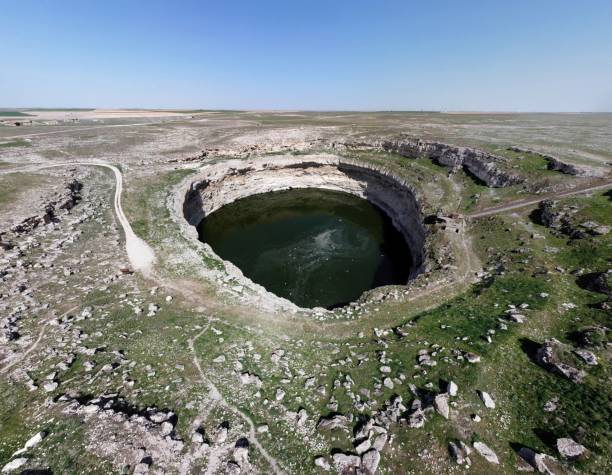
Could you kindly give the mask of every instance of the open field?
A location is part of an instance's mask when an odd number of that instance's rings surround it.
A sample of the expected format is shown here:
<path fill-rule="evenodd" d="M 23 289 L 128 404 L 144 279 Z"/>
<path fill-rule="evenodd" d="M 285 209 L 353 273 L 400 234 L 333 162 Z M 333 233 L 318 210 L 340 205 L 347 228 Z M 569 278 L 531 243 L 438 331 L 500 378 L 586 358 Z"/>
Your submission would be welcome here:
<path fill-rule="evenodd" d="M 556 473 L 611 473 L 610 330 L 612 299 L 612 114 L 495 114 L 412 112 L 328 112 L 81 110 L 27 110 L 33 124 L 0 127 L 0 399 L 0 465 L 59 473 L 354 473 L 357 465 L 366 473 L 446 473 L 511 474 L 528 468 Z M 424 271 L 407 285 L 369 290 L 356 303 L 331 311 L 296 308 L 259 288 L 190 235 L 185 212 L 185 189 L 234 160 L 227 177 L 243 167 L 246 181 L 260 163 L 290 163 L 260 180 L 325 180 L 334 160 L 397 179 L 416 197 L 422 215 L 415 218 L 426 232 Z M 569 456 L 557 440 L 569 438 L 579 455 Z M 154 259 L 143 264 L 141 245 L 152 251 Z"/>

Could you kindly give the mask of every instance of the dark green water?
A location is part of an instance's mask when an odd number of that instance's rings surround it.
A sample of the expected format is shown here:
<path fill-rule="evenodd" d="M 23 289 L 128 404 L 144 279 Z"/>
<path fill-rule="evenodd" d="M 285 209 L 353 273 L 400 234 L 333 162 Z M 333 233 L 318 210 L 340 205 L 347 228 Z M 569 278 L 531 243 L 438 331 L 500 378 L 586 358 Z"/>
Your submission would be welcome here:
<path fill-rule="evenodd" d="M 245 275 L 268 290 L 303 307 L 319 306 L 329 308 L 346 304 L 358 298 L 363 291 L 383 285 L 406 284 L 412 262 L 407 243 L 386 214 L 366 200 L 345 193 L 316 189 L 297 189 L 250 196 L 225 206 L 205 218 L 198 226 L 200 240 L 208 243 L 219 256 L 240 268 Z"/>

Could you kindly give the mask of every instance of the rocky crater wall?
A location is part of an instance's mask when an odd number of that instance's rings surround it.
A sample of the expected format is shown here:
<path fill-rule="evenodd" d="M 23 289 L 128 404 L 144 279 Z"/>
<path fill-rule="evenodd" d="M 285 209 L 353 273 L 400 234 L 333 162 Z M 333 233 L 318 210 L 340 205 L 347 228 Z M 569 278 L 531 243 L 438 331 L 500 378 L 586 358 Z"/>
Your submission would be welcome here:
<path fill-rule="evenodd" d="M 505 158 L 477 149 L 466 147 L 458 147 L 442 143 L 410 138 L 402 138 L 400 139 L 383 141 L 380 146 L 383 150 L 411 158 L 429 158 L 439 164 L 456 169 L 462 167 L 487 185 L 493 187 L 505 187 L 520 183 L 523 178 L 500 169 L 500 164 L 506 161 Z"/>
<path fill-rule="evenodd" d="M 426 235 L 421 209 L 414 190 L 409 184 L 385 170 L 360 162 L 355 162 L 332 155 L 310 155 L 306 156 L 279 156 L 260 158 L 252 160 L 230 160 L 207 166 L 179 190 L 175 207 L 182 206 L 181 213 L 189 225 L 184 227 L 184 231 L 197 240 L 196 227 L 205 216 L 234 201 L 251 195 L 295 188 L 318 188 L 345 192 L 366 199 L 386 212 L 396 227 L 404 236 L 412 252 L 413 262 L 409 278 L 415 277 L 425 269 L 426 253 L 425 249 Z"/>

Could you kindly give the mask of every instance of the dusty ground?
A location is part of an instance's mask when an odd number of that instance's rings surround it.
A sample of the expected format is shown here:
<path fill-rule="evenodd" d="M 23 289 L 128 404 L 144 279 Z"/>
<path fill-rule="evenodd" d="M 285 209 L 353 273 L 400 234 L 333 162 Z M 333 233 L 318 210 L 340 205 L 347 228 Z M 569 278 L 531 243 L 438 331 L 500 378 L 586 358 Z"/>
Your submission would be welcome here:
<path fill-rule="evenodd" d="M 609 341 L 611 244 L 612 198 L 609 191 L 612 138 L 612 115 L 244 112 L 190 111 L 170 114 L 164 111 L 31 111 L 33 124 L 0 127 L 0 280 L 0 466 L 65 473 L 353 473 L 356 467 L 378 473 L 515 473 L 532 465 L 556 473 L 610 473 Z M 223 262 L 184 237 L 172 208 L 175 190 L 208 163 L 224 159 L 327 152 L 381 166 L 406 180 L 419 192 L 425 214 L 455 215 L 448 229 L 430 226 L 440 264 L 408 286 L 374 290 L 357 304 L 329 313 L 293 312 L 255 307 L 250 292 L 227 275 Z M 387 152 L 371 144 L 402 135 L 482 150 L 503 157 L 503 171 L 522 177 L 521 183 L 493 189 L 459 168 L 453 172 L 427 158 L 414 159 Z M 553 170 L 539 153 L 598 170 L 598 176 L 575 176 Z M 131 242 L 144 242 L 156 256 L 153 264 L 142 267 L 129 253 Z M 533 212 L 542 197 L 559 199 L 550 221 Z M 574 458 L 559 453 L 558 439 L 571 438 L 584 453 Z M 544 342 L 552 337 L 554 359 L 542 360 Z M 121 206 L 116 201 L 117 177 L 122 177 Z M 30 438 L 41 431 L 43 435 L 19 452 Z M 117 166 L 115 172 L 92 163 Z"/>

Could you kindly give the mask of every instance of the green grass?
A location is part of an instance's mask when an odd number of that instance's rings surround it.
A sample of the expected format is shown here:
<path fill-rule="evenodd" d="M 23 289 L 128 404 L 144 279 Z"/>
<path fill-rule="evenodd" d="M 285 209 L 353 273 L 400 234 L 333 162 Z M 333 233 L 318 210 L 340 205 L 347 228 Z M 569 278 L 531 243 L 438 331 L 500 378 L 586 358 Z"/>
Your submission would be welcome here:
<path fill-rule="evenodd" d="M 166 201 L 170 188 L 189 174 L 194 173 L 194 170 L 176 170 L 155 179 L 148 177 L 146 186 L 143 186 L 144 190 L 137 193 L 126 192 L 124 199 L 124 205 L 135 233 L 145 240 L 149 241 L 156 242 L 160 239 L 157 235 L 157 228 L 162 224 L 167 224 L 171 221 L 169 212 L 166 206 Z"/>
<path fill-rule="evenodd" d="M 17 111 L 0 110 L 0 117 L 31 117 L 32 115 L 33 114 L 28 114 L 23 112 Z"/>
<path fill-rule="evenodd" d="M 107 289 L 88 292 L 78 302 L 95 307 L 93 317 L 77 324 L 88 337 L 87 347 L 106 345 L 108 350 L 89 357 L 100 366 L 115 359 L 110 351 L 121 348 L 135 365 L 128 375 L 137 382 L 133 390 L 122 388 L 121 393 L 135 407 L 158 406 L 175 410 L 179 417 L 178 433 L 189 441 L 189 427 L 209 393 L 192 361 L 186 341 L 207 324 L 208 314 L 218 318 L 212 325 L 224 333 L 220 336 L 209 330 L 195 343 L 196 354 L 205 372 L 227 400 L 251 416 L 256 425 L 269 424 L 270 432 L 257 438 L 290 472 L 317 473 L 312 462 L 316 455 L 328 455 L 331 448 L 351 449 L 351 435 L 340 431 L 324 434 L 310 429 L 321 415 L 329 414 L 326 404 L 333 393 L 342 413 L 357 413 L 346 390 L 333 384 L 349 375 L 355 383 L 351 392 L 369 388 L 376 403 L 366 414 L 377 411 L 394 393 L 402 396 L 407 406 L 413 398 L 407 384 L 431 392 L 439 392 L 450 378 L 460 386 L 450 421 L 431 413 L 423 430 L 393 425 L 394 446 L 383 451 L 381 473 L 446 473 L 451 471 L 447 448 L 449 440 L 483 441 L 496 451 L 503 465 L 493 468 L 473 453 L 471 473 L 515 473 L 515 447 L 525 445 L 557 457 L 554 441 L 557 437 L 578 437 L 593 453 L 588 461 L 570 464 L 582 473 L 608 473 L 612 419 L 609 388 L 610 366 L 602 350 L 596 350 L 601 364 L 589 369 L 584 384 L 577 385 L 534 364 L 531 350 L 549 336 L 570 343 L 569 334 L 585 326 L 607 322 L 609 316 L 591 306 L 605 297 L 579 288 L 572 270 L 606 270 L 610 265 L 612 235 L 569 241 L 530 221 L 526 211 L 475 220 L 468 225 L 474 248 L 490 276 L 461 294 L 430 303 L 434 308 L 421 312 L 410 302 L 381 301 L 368 307 L 372 310 L 355 321 L 328 321 L 314 324 L 305 317 L 281 314 L 261 318 L 261 310 L 231 303 L 226 306 L 206 303 L 206 310 L 195 310 L 177 294 L 171 304 L 165 303 L 166 288 L 151 296 L 150 283 L 133 276 L 118 279 Z M 52 435 L 41 444 L 40 455 L 55 473 L 110 473 L 113 469 L 84 449 L 88 425 L 45 408 L 44 417 L 32 417 L 31 407 L 42 407 L 46 395 L 0 381 L 0 396 L 7 404 L 0 406 L 0 461 L 5 461 L 45 421 Z M 137 234 L 152 244 L 162 258 L 182 240 L 166 206 L 170 192 L 192 170 L 181 170 L 136 181 L 127 174 L 124 206 Z M 445 170 L 427 160 L 411 160 L 396 156 L 357 153 L 353 156 L 377 164 L 384 163 L 392 170 L 414 179 L 420 192 L 432 194 L 432 206 L 453 207 L 460 199 Z M 80 354 L 71 369 L 60 375 L 61 391 L 79 390 L 98 394 L 121 386 L 122 372 L 101 377 L 88 386 L 81 367 L 86 357 Z M 567 200 L 580 206 L 576 219 L 611 225 L 610 197 L 601 193 Z M 287 391 L 282 405 L 293 412 L 304 406 L 310 417 L 307 436 L 297 431 L 273 402 L 277 386 Z M 249 430 L 235 415 L 217 405 L 203 424 L 209 437 L 221 421 L 229 420 L 235 438 Z M 117 296 L 138 286 L 144 311 L 150 301 L 163 307 L 155 317 L 138 316 Z M 405 374 L 404 384 L 375 393 L 374 384 L 381 381 L 379 356 L 385 350 L 394 377 Z M 507 323 L 507 330 L 499 328 L 508 304 L 528 304 L 526 324 Z M 264 381 L 258 398 L 256 388 L 239 384 L 234 364 L 238 361 Z M 418 350 L 439 345 L 435 368 L 415 368 Z M 42 364 L 31 376 L 41 378 L 50 372 L 59 358 L 42 352 L 31 357 Z M 374 337 L 373 328 L 388 328 L 414 321 L 406 336 Z M 77 253 L 91 246 L 100 230 L 92 224 L 82 235 Z M 276 348 L 285 349 L 290 377 L 269 359 Z M 495 410 L 485 410 L 475 390 L 489 391 L 499 404 Z M 176 271 L 191 278 L 190 263 L 179 262 L 159 269 L 169 275 Z M 463 195 L 489 191 L 465 176 Z M 312 377 L 328 391 L 325 396 L 303 387 L 306 377 Z M 483 357 L 479 364 L 470 364 L 456 357 L 467 350 Z M 551 397 L 559 397 L 559 411 L 549 414 L 541 409 Z M 268 469 L 253 447 L 251 458 L 263 472 Z M 54 282 L 45 289 L 51 293 L 65 285 Z M 201 255 L 204 264 L 213 268 L 218 262 Z M 88 270 L 69 278 L 69 284 L 81 280 Z M 110 174 L 103 194 L 112 196 Z M 575 310 L 563 310 L 561 303 L 576 303 Z M 220 354 L 227 355 L 224 364 L 211 361 Z M 478 424 L 469 419 L 476 412 L 484 419 Z M 22 175 L 4 175 L 2 180 L 23 179 Z M 154 378 L 147 377 L 147 364 L 157 372 Z M 495 329 L 490 345 L 483 337 Z M 561 249 L 557 254 L 546 252 L 547 246 Z"/>
<path fill-rule="evenodd" d="M 4 148 L 17 147 L 30 147 L 31 145 L 32 144 L 28 141 L 23 139 L 17 139 L 6 142 L 0 142 L 0 149 Z"/>
<path fill-rule="evenodd" d="M 27 193 L 28 189 L 41 186 L 47 182 L 48 178 L 42 175 L 17 173 L 9 173 L 5 174 L 0 177 L 0 211 L 8 211 L 12 206 L 13 201 L 18 198 L 21 194 Z"/>

